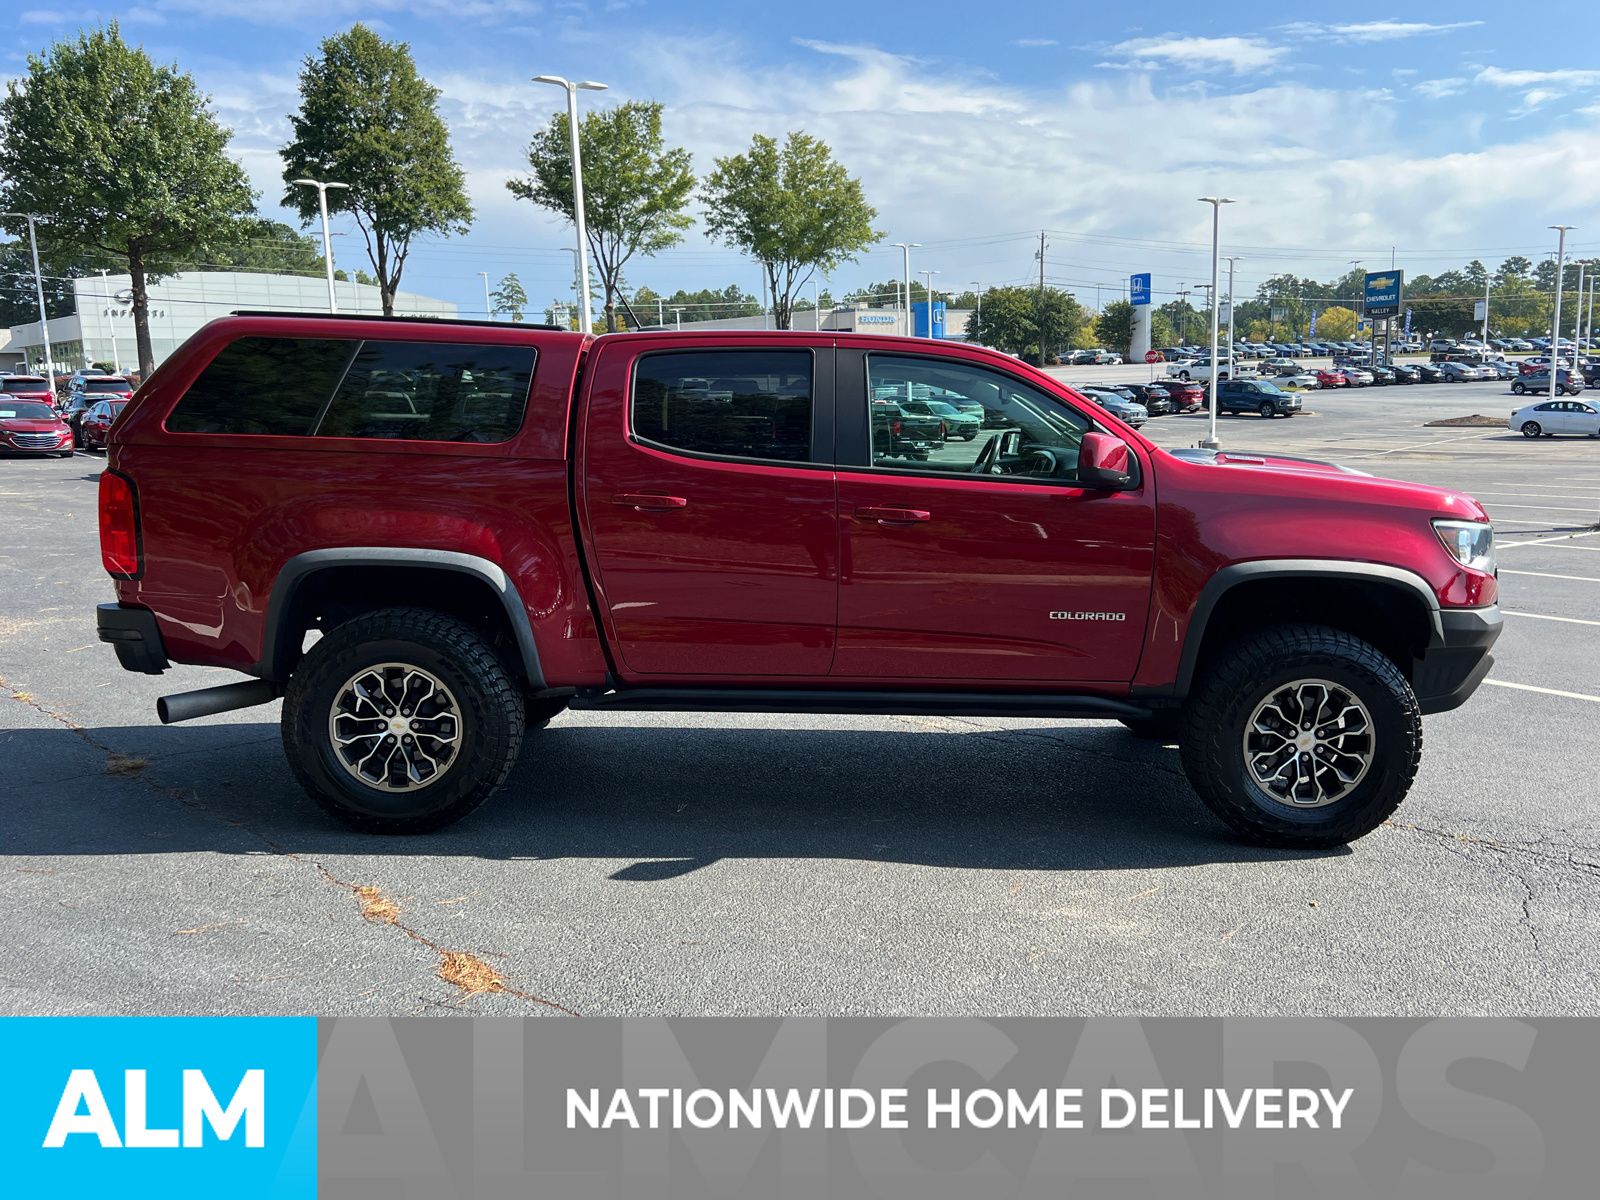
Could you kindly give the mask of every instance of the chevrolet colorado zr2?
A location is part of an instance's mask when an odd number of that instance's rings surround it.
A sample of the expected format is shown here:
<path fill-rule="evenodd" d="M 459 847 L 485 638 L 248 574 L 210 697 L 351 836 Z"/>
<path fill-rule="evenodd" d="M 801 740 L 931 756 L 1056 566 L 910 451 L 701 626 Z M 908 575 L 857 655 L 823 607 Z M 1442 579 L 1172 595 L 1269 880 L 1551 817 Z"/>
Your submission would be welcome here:
<path fill-rule="evenodd" d="M 505 783 L 527 737 L 565 709 L 1104 718 L 1176 743 L 1198 797 L 1243 838 L 1280 847 L 1324 847 L 1362 836 L 1394 812 L 1419 769 L 1423 716 L 1462 704 L 1485 676 L 1500 625 L 1491 523 L 1470 496 L 1285 457 L 1163 450 L 1051 376 L 983 347 L 872 335 L 783 332 L 646 332 L 590 337 L 541 326 L 245 312 L 208 324 L 158 369 L 111 428 L 100 490 L 101 548 L 118 599 L 98 609 L 99 632 L 127 669 L 157 674 L 176 662 L 234 669 L 249 680 L 162 698 L 164 722 L 282 699 L 281 734 L 291 768 L 311 797 L 332 815 L 371 832 L 433 830 L 469 813 Z M 975 437 L 884 404 L 883 396 L 927 397 L 980 417 Z"/>

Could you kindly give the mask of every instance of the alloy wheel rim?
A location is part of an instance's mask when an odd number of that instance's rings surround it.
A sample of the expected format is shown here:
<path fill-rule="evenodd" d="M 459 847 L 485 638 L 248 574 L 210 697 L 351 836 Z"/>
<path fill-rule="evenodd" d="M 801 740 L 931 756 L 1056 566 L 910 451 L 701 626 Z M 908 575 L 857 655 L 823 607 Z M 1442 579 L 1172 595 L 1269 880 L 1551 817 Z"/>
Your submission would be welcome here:
<path fill-rule="evenodd" d="M 332 754 L 347 774 L 366 787 L 389 793 L 410 793 L 432 785 L 451 770 L 457 760 L 462 732 L 462 712 L 451 690 L 437 676 L 412 664 L 389 662 L 368 666 L 352 675 L 336 692 L 327 723 Z"/>
<path fill-rule="evenodd" d="M 1247 768 L 1253 781 L 1274 800 L 1293 808 L 1320 808 L 1344 799 L 1358 786 L 1372 765 L 1376 746 L 1375 725 L 1365 704 L 1348 689 L 1325 679 L 1306 678 L 1276 686 L 1257 703 L 1246 724 L 1241 746 Z"/>

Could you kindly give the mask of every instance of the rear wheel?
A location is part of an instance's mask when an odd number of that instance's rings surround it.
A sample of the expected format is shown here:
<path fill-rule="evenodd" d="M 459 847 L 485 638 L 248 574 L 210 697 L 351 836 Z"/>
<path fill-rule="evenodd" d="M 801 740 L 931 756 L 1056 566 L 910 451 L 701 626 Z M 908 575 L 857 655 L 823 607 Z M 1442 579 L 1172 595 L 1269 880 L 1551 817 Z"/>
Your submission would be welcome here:
<path fill-rule="evenodd" d="M 463 622 L 431 610 L 395 608 L 366 614 L 331 630 L 313 646 L 288 683 L 282 714 L 282 737 L 289 762 L 303 788 L 325 811 L 351 826 L 371 832 L 414 833 L 438 829 L 473 811 L 504 782 L 518 756 L 526 720 L 523 691 L 493 647 Z"/>
<path fill-rule="evenodd" d="M 1419 764 L 1422 744 L 1421 713 L 1410 685 L 1395 664 L 1372 645 L 1345 632 L 1320 626 L 1274 627 L 1236 643 L 1220 654 L 1186 707 L 1180 745 L 1185 771 L 1203 802 L 1238 834 L 1260 845 L 1310 849 L 1341 845 L 1370 832 L 1392 814 L 1408 791 Z"/>

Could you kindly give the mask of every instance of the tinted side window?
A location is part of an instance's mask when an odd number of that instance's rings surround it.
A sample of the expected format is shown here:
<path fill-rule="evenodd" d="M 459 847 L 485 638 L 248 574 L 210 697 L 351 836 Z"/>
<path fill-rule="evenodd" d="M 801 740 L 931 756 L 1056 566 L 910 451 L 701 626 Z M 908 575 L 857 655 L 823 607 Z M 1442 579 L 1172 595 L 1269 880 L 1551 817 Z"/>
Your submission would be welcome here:
<path fill-rule="evenodd" d="M 366 340 L 361 346 L 316 431 L 318 436 L 485 443 L 507 441 L 520 427 L 536 358 L 532 347 Z"/>
<path fill-rule="evenodd" d="M 342 437 L 488 443 L 507 440 L 521 425 L 535 360 L 533 347 L 417 342 L 247 337 L 230 344 L 206 367 L 166 421 L 173 432 Z"/>
<path fill-rule="evenodd" d="M 700 454 L 768 460 L 812 462 L 813 362 L 810 351 L 719 350 L 672 352 L 644 355 L 636 364 L 631 403 L 631 419 L 634 435 L 665 446 Z"/>
<path fill-rule="evenodd" d="M 165 426 L 173 432 L 227 434 L 308 435 L 325 401 L 338 384 L 358 343 L 343 340 L 246 337 L 227 345 L 201 373 L 168 418 Z"/>

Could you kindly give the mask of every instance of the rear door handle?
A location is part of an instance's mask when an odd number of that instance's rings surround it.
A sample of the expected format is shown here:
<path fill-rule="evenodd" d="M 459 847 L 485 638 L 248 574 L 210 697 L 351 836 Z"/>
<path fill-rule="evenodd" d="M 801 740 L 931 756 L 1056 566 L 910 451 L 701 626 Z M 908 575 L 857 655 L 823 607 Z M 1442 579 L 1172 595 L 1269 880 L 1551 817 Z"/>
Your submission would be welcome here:
<path fill-rule="evenodd" d="M 855 509 L 853 514 L 857 519 L 874 520 L 883 525 L 898 524 L 910 524 L 930 521 L 931 513 L 927 510 L 893 507 L 864 507 Z"/>
<path fill-rule="evenodd" d="M 624 493 L 615 495 L 610 499 L 614 505 L 631 507 L 636 511 L 663 511 L 687 508 L 688 501 L 685 497 L 649 494 Z"/>

